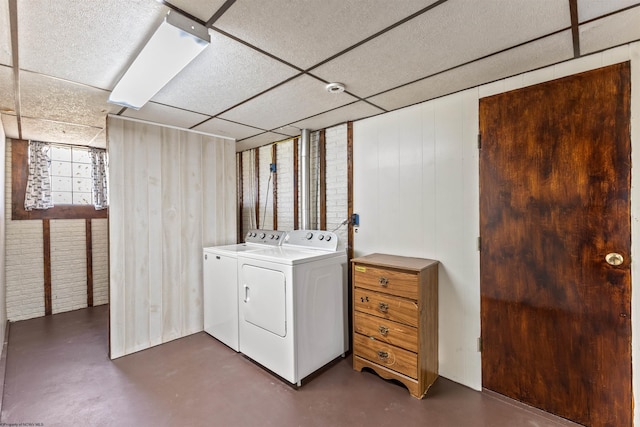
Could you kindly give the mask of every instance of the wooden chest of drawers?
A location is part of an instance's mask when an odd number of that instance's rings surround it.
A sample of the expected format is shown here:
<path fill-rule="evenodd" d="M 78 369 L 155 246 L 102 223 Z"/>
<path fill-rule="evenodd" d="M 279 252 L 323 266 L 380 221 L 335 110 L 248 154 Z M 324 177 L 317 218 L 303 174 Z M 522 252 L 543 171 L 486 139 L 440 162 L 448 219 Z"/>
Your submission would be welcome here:
<path fill-rule="evenodd" d="M 359 372 L 364 368 L 370 368 L 383 378 L 397 380 L 407 387 L 412 396 L 422 398 L 438 376 L 438 261 L 426 259 L 379 254 L 372 254 L 352 260 L 353 306 L 353 368 Z"/>

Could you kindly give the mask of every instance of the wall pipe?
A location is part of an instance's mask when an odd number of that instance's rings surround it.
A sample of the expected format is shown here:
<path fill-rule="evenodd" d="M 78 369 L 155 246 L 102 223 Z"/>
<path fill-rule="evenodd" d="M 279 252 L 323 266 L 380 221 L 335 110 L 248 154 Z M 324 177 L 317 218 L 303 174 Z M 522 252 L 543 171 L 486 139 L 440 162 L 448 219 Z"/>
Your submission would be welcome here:
<path fill-rule="evenodd" d="M 301 197 L 302 219 L 302 225 L 301 229 L 310 229 L 310 129 L 302 129 L 301 134 Z"/>

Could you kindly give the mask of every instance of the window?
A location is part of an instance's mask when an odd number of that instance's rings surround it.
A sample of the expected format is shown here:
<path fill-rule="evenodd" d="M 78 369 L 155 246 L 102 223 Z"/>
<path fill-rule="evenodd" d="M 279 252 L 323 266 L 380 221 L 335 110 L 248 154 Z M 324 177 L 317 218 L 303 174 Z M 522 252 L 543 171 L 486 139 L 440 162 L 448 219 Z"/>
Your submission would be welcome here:
<path fill-rule="evenodd" d="M 91 160 L 88 148 L 83 147 L 52 145 L 50 153 L 51 162 L 50 167 L 52 198 L 54 205 L 92 205 L 92 181 Z"/>
<path fill-rule="evenodd" d="M 88 199 L 88 204 L 62 204 L 62 199 L 54 199 L 54 207 L 42 210 L 25 211 L 24 204 L 28 173 L 28 150 L 29 142 L 25 140 L 11 140 L 11 157 L 12 165 L 11 169 L 12 179 L 11 199 L 12 209 L 12 220 L 49 219 L 75 219 L 108 218 L 108 209 L 96 210 L 92 204 L 91 193 L 91 164 L 88 150 L 84 148 L 87 158 L 89 186 L 87 191 L 83 191 L 83 182 L 76 183 L 76 200 L 80 201 L 84 198 Z M 63 178 L 62 170 L 67 166 L 73 172 L 73 165 L 77 163 L 77 167 L 81 168 L 84 163 L 79 153 L 75 158 L 79 161 L 75 163 L 72 151 L 65 164 L 63 159 L 58 159 L 61 170 L 52 175 L 52 180 L 56 180 L 58 177 Z M 68 193 L 70 188 L 72 203 L 74 199 L 74 193 L 73 176 L 71 176 L 71 187 L 68 181 L 60 182 L 58 188 L 59 197 L 70 197 Z M 77 180 L 85 179 L 79 176 Z"/>

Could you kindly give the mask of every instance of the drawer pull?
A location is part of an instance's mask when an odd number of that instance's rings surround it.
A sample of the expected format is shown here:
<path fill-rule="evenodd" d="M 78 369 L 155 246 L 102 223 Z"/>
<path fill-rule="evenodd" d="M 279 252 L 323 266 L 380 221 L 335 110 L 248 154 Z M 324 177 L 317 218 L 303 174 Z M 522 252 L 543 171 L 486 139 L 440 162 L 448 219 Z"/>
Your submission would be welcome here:
<path fill-rule="evenodd" d="M 382 351 L 378 351 L 377 354 L 379 359 L 385 361 L 389 358 L 388 352 Z"/>
<path fill-rule="evenodd" d="M 380 277 L 379 280 L 379 284 L 384 287 L 386 287 L 388 284 L 388 279 L 384 277 Z"/>
<path fill-rule="evenodd" d="M 360 297 L 361 302 L 369 302 L 369 300 L 368 296 L 364 296 L 366 297 Z"/>
<path fill-rule="evenodd" d="M 378 310 L 383 313 L 387 313 L 388 311 L 389 306 L 388 303 L 380 302 L 379 302 L 378 306 Z"/>
<path fill-rule="evenodd" d="M 389 329 L 387 327 L 380 325 L 378 328 L 380 334 L 384 336 L 387 336 Z"/>

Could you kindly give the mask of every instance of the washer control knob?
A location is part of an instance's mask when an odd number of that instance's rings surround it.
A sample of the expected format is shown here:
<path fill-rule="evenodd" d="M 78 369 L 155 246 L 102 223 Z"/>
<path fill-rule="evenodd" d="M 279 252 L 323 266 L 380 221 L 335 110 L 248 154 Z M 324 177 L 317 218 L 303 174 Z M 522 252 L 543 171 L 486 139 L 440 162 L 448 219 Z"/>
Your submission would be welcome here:
<path fill-rule="evenodd" d="M 324 235 L 320 234 L 318 237 L 318 238 L 320 241 L 324 240 Z"/>
<path fill-rule="evenodd" d="M 266 235 L 265 233 L 261 233 L 259 237 L 260 239 L 264 239 Z"/>
<path fill-rule="evenodd" d="M 306 239 L 309 240 L 311 240 L 313 237 L 313 233 L 309 232 L 306 235 Z"/>
<path fill-rule="evenodd" d="M 331 236 L 329 235 L 326 236 L 326 241 L 330 241 L 331 240 Z"/>
<path fill-rule="evenodd" d="M 272 234 L 268 237 L 271 239 L 274 239 L 275 236 Z"/>
<path fill-rule="evenodd" d="M 275 235 L 275 240 L 279 240 L 280 236 L 281 235 Z"/>

